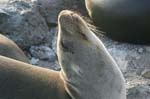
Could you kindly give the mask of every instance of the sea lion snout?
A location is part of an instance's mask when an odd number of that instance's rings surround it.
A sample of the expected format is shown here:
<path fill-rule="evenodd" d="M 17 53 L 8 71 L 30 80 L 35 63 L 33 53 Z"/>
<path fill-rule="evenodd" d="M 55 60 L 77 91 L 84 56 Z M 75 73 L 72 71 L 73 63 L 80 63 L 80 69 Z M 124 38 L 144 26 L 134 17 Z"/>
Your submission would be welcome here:
<path fill-rule="evenodd" d="M 59 26 L 60 29 L 58 30 L 64 31 L 60 33 L 64 33 L 59 35 L 63 35 L 61 36 L 62 38 L 66 37 L 64 38 L 68 37 L 71 38 L 69 37 L 73 37 L 76 38 L 74 37 L 80 38 L 78 37 L 85 39 L 83 40 L 88 40 L 87 36 L 86 35 L 87 31 L 83 31 L 86 30 L 81 28 L 88 28 L 84 26 L 88 25 L 87 24 L 87 23 L 83 21 L 82 17 L 78 17 L 80 16 L 76 13 L 72 11 L 66 10 L 64 10 L 60 12 L 58 20 Z M 63 36 L 64 34 L 66 36 Z"/>
<path fill-rule="evenodd" d="M 68 10 L 64 10 L 60 12 L 58 20 L 59 20 L 59 22 L 63 23 L 65 20 L 67 23 L 66 19 L 71 19 L 71 17 L 74 13 Z M 69 22 L 70 22 L 70 21 L 69 20 Z"/>
<path fill-rule="evenodd" d="M 73 24 L 75 24 L 72 26 L 79 25 L 77 24 L 81 21 L 80 20 L 79 18 L 80 18 L 76 12 L 71 11 L 67 10 L 62 10 L 64 11 L 61 11 L 59 15 L 58 20 L 61 24 L 64 22 L 70 24 L 68 25 Z"/>

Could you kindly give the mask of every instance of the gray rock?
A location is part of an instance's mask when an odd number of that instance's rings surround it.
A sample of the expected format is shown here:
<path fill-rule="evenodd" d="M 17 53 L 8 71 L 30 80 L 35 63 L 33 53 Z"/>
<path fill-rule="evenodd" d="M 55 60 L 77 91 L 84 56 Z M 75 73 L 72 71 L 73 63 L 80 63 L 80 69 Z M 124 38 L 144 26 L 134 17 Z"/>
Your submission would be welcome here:
<path fill-rule="evenodd" d="M 58 27 L 55 28 L 51 30 L 55 33 L 53 37 L 52 44 L 52 48 L 56 54 L 57 52 L 57 43 L 58 31 Z"/>
<path fill-rule="evenodd" d="M 86 11 L 84 3 L 84 0 L 38 0 L 38 2 L 39 6 L 38 6 L 40 10 L 41 14 L 42 15 L 44 16 L 46 20 L 49 27 L 56 26 L 57 24 L 57 17 L 60 11 L 66 9 L 70 9 L 81 12 L 85 13 Z"/>
<path fill-rule="evenodd" d="M 150 79 L 150 68 L 148 71 L 147 69 L 143 71 L 142 74 L 143 77 L 148 78 Z"/>
<path fill-rule="evenodd" d="M 38 63 L 38 65 L 42 67 L 51 69 L 56 70 L 60 70 L 60 67 L 57 61 L 53 62 L 46 61 L 42 60 L 39 60 Z"/>
<path fill-rule="evenodd" d="M 48 61 L 42 60 L 32 57 L 31 62 L 31 64 L 39 66 L 45 68 L 56 70 L 60 70 L 60 67 L 57 61 L 50 62 Z"/>
<path fill-rule="evenodd" d="M 29 49 L 32 56 L 33 57 L 34 57 L 41 60 L 49 60 L 47 61 L 52 62 L 56 60 L 57 60 L 56 55 L 52 49 L 46 46 L 31 46 L 31 48 Z"/>
<path fill-rule="evenodd" d="M 104 36 L 105 37 L 100 37 L 106 47 L 117 63 L 121 70 L 125 73 L 128 72 L 126 73 L 131 73 L 135 72 L 137 74 L 141 75 L 141 73 L 144 69 L 148 69 L 150 68 L 149 63 L 150 65 L 150 51 L 149 53 L 146 49 L 146 47 L 148 48 L 149 46 L 128 44 L 124 43 L 120 43 L 120 42 L 113 41 Z"/>
<path fill-rule="evenodd" d="M 138 51 L 139 53 L 143 53 L 144 51 L 144 49 L 143 48 L 139 48 Z"/>
<path fill-rule="evenodd" d="M 127 99 L 150 99 L 150 86 L 142 85 L 138 85 L 134 87 L 130 89 L 129 89 L 127 97 Z"/>
<path fill-rule="evenodd" d="M 45 21 L 45 20 L 40 14 L 36 4 L 32 2 L 29 0 L 11 0 L 7 5 L 7 7 L 4 7 L 2 10 L 9 14 L 10 16 L 6 19 L 5 15 L 5 21 L 1 21 L 0 30 L 2 33 L 10 35 L 10 38 L 14 40 L 17 44 L 23 48 L 26 48 L 34 44 L 40 44 L 46 42 L 46 38 L 48 33 L 49 33 L 49 30 Z"/>
<path fill-rule="evenodd" d="M 145 48 L 147 52 L 150 52 L 150 46 L 146 46 Z"/>
<path fill-rule="evenodd" d="M 47 24 L 50 26 L 48 27 L 55 26 L 57 25 L 57 17 L 59 13 L 63 8 L 62 9 L 62 4 L 63 0 L 38 0 L 39 7 L 41 15 L 42 15 L 46 18 L 47 22 Z"/>
<path fill-rule="evenodd" d="M 6 21 L 8 17 L 9 19 L 10 15 L 6 12 L 4 10 L 0 9 L 0 23 L 2 23 Z"/>
<path fill-rule="evenodd" d="M 58 42 L 54 40 L 58 40 L 57 39 L 58 28 L 56 27 L 52 27 L 54 28 L 49 29 L 49 32 L 47 36 L 47 42 L 45 43 L 48 47 L 49 46 L 54 50 L 56 50 L 52 48 L 55 46 L 56 48 L 56 45 L 52 44 Z"/>

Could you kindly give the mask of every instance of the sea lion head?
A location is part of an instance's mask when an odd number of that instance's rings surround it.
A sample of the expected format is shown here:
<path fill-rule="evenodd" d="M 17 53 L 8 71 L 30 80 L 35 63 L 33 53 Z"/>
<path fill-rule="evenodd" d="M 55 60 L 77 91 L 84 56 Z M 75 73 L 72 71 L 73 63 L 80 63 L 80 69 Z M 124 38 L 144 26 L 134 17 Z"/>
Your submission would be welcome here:
<path fill-rule="evenodd" d="M 85 65 L 90 65 L 92 66 L 96 64 L 94 63 L 98 63 L 93 61 L 98 55 L 99 57 L 100 48 L 102 47 L 103 49 L 103 45 L 101 42 L 90 29 L 88 26 L 88 24 L 84 21 L 82 17 L 76 13 L 72 11 L 64 10 L 59 15 L 58 22 L 59 26 L 58 37 L 58 56 L 59 62 L 63 69 L 66 70 L 75 70 L 77 74 L 78 73 L 82 72 L 83 67 L 84 68 L 84 71 L 88 66 Z M 89 62 L 92 60 L 93 62 Z M 81 65 L 82 67 L 80 67 Z M 81 71 L 78 71 L 79 70 Z"/>

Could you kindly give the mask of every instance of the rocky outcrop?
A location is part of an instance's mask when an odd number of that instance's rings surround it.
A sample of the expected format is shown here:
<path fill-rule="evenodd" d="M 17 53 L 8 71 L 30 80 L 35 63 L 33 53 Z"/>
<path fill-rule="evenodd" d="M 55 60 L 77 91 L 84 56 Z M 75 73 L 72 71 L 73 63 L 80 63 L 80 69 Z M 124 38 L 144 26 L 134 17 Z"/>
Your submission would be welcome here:
<path fill-rule="evenodd" d="M 37 65 L 48 68 L 58 70 L 60 70 L 60 67 L 58 63 L 57 62 L 57 58 L 56 54 L 53 49 L 45 45 L 41 45 L 39 46 L 31 46 L 29 50 L 30 50 L 31 58 L 32 56 L 31 60 L 31 64 Z"/>
<path fill-rule="evenodd" d="M 49 27 L 55 27 L 57 24 L 57 17 L 60 11 L 66 9 L 71 9 L 77 11 L 81 13 L 81 12 L 84 13 L 86 12 L 84 2 L 84 0 L 38 0 L 38 5 L 41 15 L 45 18 L 47 23 Z"/>
<path fill-rule="evenodd" d="M 48 33 L 49 33 L 49 30 L 44 18 L 41 16 L 38 10 L 37 5 L 29 0 L 23 1 L 25 0 L 13 0 L 9 2 L 6 7 L 2 8 L 1 7 L 0 14 L 2 19 L 0 19 L 1 24 L 0 27 L 0 31 L 6 35 L 6 34 L 9 35 L 10 38 L 14 40 L 17 44 L 23 48 L 26 48 L 32 45 L 39 44 L 46 42 L 46 38 Z M 4 17 L 7 16 L 9 17 Z"/>

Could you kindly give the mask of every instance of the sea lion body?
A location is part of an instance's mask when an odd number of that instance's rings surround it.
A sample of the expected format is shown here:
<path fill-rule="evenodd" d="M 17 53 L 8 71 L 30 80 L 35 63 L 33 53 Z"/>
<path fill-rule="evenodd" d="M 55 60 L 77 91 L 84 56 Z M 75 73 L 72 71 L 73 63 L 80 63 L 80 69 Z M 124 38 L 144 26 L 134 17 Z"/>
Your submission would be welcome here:
<path fill-rule="evenodd" d="M 28 63 L 29 63 L 29 60 L 28 59 L 20 48 L 11 40 L 4 36 L 0 34 L 0 55 L 1 55 L 11 58 L 21 61 Z"/>
<path fill-rule="evenodd" d="M 58 42 L 57 46 L 58 48 L 58 59 L 60 64 L 62 68 L 61 73 L 61 75 L 65 82 L 66 89 L 70 96 L 74 99 L 126 99 L 126 94 L 125 81 L 123 76 L 120 70 L 106 49 L 103 44 L 98 38 L 89 28 L 84 20 L 77 14 L 71 11 L 66 10 L 61 12 L 59 16 L 59 20 L 58 25 L 59 23 Z"/>
<path fill-rule="evenodd" d="M 118 41 L 125 42 L 140 44 L 150 44 L 150 5 L 150 1 L 148 0 L 85 0 L 86 7 L 90 16 L 93 20 L 96 26 L 100 27 L 101 30 L 107 33 L 106 34 L 106 35 L 111 38 Z"/>
<path fill-rule="evenodd" d="M 55 71 L 28 64 L 15 60 L 2 56 L 0 56 L 0 99 L 71 99 L 71 98 L 66 92 L 64 87 L 64 83 L 62 79 L 61 80 L 60 75 L 58 71 Z"/>

